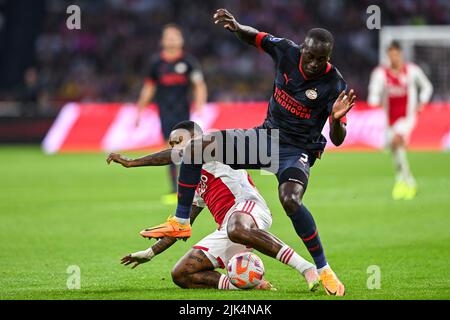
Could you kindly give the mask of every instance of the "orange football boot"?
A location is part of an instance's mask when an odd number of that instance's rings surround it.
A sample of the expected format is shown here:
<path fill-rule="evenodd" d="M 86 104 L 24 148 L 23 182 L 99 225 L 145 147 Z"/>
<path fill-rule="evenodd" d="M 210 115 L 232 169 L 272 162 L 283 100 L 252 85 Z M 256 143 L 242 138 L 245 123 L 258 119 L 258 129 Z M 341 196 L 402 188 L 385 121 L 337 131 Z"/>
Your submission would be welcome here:
<path fill-rule="evenodd" d="M 330 269 L 324 269 L 320 274 L 320 279 L 325 290 L 328 295 L 343 296 L 345 295 L 345 288 L 334 272 Z"/>
<path fill-rule="evenodd" d="M 176 217 L 169 217 L 166 222 L 157 226 L 145 229 L 140 232 L 140 235 L 146 238 L 152 238 L 173 237 L 179 239 L 187 240 L 191 235 L 191 225 L 189 224 L 183 225 L 176 221 Z"/>

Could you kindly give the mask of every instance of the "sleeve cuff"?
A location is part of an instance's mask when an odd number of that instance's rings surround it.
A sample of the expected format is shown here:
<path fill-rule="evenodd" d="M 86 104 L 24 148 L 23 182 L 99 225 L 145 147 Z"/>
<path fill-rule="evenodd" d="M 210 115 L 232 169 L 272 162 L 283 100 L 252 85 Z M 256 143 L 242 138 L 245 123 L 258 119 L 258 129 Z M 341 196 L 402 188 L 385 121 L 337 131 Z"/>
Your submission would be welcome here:
<path fill-rule="evenodd" d="M 264 32 L 259 32 L 256 37 L 255 42 L 256 47 L 260 49 L 262 49 L 261 44 L 262 41 L 265 36 L 269 34 Z"/>

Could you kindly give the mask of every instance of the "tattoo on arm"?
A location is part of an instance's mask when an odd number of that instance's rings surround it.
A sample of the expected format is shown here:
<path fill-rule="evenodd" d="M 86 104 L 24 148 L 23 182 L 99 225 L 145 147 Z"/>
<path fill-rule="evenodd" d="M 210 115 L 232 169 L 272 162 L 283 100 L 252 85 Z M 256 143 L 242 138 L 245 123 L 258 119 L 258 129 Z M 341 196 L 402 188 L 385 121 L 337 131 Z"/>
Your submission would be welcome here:
<path fill-rule="evenodd" d="M 177 240 L 176 238 L 170 237 L 163 237 L 163 238 L 156 242 L 152 247 L 152 249 L 155 255 L 157 255 L 161 253 L 171 247 Z"/>
<path fill-rule="evenodd" d="M 168 165 L 172 163 L 172 152 L 178 152 L 172 149 L 167 149 L 162 151 L 155 153 L 139 158 L 131 160 L 130 166 L 132 167 L 147 166 L 159 166 Z"/>

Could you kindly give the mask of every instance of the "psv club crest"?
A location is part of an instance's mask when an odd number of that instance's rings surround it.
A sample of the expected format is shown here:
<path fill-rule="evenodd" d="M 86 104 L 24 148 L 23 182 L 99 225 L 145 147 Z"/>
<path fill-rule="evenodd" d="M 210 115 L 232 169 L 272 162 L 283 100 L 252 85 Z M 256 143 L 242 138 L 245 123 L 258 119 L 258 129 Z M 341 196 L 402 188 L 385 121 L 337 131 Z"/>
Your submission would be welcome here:
<path fill-rule="evenodd" d="M 176 64 L 174 68 L 176 73 L 181 74 L 186 72 L 188 68 L 188 67 L 185 62 L 180 62 Z"/>
<path fill-rule="evenodd" d="M 316 99 L 318 95 L 316 89 L 307 89 L 305 95 L 306 93 L 307 98 L 311 99 L 309 100 L 314 100 Z"/>

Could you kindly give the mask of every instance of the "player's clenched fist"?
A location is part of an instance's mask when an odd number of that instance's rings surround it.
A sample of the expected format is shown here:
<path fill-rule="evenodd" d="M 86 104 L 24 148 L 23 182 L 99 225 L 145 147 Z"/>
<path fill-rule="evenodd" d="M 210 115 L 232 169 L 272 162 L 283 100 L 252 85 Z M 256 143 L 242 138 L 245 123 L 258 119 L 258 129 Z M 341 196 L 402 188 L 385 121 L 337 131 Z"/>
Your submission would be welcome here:
<path fill-rule="evenodd" d="M 107 164 L 110 164 L 111 162 L 115 162 L 120 164 L 125 167 L 129 167 L 130 165 L 130 160 L 126 158 L 119 154 L 115 153 L 110 153 L 107 158 L 106 160 Z"/>
<path fill-rule="evenodd" d="M 235 32 L 239 30 L 240 26 L 239 24 L 231 13 L 230 13 L 225 9 L 218 9 L 214 15 L 213 17 L 215 20 L 215 24 L 222 23 L 223 23 L 224 28 L 232 32 Z"/>
<path fill-rule="evenodd" d="M 338 120 L 345 116 L 351 109 L 355 104 L 356 96 L 353 89 L 352 88 L 347 96 L 344 90 L 341 93 L 336 100 L 333 106 L 332 113 L 332 117 L 334 120 Z"/>

